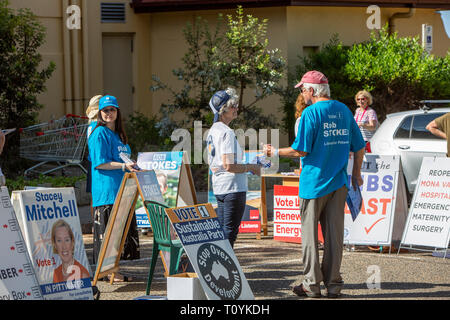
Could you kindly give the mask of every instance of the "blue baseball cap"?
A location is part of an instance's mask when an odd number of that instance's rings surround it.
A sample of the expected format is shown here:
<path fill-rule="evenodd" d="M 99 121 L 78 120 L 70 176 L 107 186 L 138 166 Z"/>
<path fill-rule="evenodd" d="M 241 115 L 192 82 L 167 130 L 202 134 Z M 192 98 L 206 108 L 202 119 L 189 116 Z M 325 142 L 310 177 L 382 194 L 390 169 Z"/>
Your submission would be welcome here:
<path fill-rule="evenodd" d="M 222 91 L 217 91 L 211 98 L 209 102 L 209 105 L 212 110 L 214 114 L 214 123 L 218 121 L 219 119 L 219 113 L 221 109 L 227 102 L 230 98 L 230 95 L 224 90 L 220 90 Z"/>
<path fill-rule="evenodd" d="M 99 111 L 106 107 L 111 106 L 116 107 L 114 108 L 119 108 L 117 101 L 117 100 L 114 96 L 108 95 L 106 95 L 102 97 L 99 102 Z"/>

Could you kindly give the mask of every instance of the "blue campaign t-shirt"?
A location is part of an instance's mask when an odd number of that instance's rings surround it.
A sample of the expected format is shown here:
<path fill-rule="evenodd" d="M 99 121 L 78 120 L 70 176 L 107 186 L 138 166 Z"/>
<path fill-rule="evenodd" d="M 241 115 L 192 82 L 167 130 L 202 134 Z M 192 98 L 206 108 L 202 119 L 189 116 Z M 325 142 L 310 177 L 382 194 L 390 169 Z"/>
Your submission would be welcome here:
<path fill-rule="evenodd" d="M 349 152 L 355 152 L 365 147 L 365 143 L 363 139 L 360 131 L 349 108 L 344 104 L 335 100 L 319 101 L 305 109 L 302 114 L 296 138 L 291 147 L 296 150 L 309 153 L 302 160 L 302 170 L 300 176 L 299 197 L 305 199 L 315 199 L 326 195 L 340 188 L 345 184 L 349 189 L 347 173 L 347 167 L 349 156 Z"/>
<path fill-rule="evenodd" d="M 89 137 L 92 132 L 96 126 L 97 125 L 97 121 L 92 121 L 94 122 L 91 122 L 88 126 L 86 134 L 87 134 L 87 139 L 89 139 Z M 90 162 L 91 161 L 89 152 L 88 151 L 87 160 Z"/>
<path fill-rule="evenodd" d="M 129 158 L 131 155 L 131 150 L 128 144 L 124 146 L 117 133 L 104 126 L 98 126 L 91 134 L 88 141 L 89 152 L 92 166 L 92 195 L 93 207 L 105 205 L 110 205 L 114 203 L 116 195 L 119 189 L 124 173 L 121 169 L 113 170 L 108 170 L 96 169 L 96 167 L 102 164 L 112 162 L 123 162 L 119 155 L 122 152 L 126 154 Z"/>

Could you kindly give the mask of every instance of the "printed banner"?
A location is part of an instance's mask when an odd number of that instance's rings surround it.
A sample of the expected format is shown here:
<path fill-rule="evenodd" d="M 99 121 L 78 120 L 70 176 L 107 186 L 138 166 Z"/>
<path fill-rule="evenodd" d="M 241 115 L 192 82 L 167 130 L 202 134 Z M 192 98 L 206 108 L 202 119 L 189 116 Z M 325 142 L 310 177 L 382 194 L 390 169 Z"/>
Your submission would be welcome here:
<path fill-rule="evenodd" d="M 208 299 L 221 300 L 255 299 L 249 285 L 231 246 L 229 240 L 225 239 L 223 230 L 218 220 L 215 211 L 210 203 L 185 207 L 165 209 L 167 214 L 182 243 L 192 265 L 197 274 L 203 289 Z"/>
<path fill-rule="evenodd" d="M 1 187 L 0 192 L 0 286 L 0 300 L 39 300 L 43 299 L 37 279 L 29 256 L 24 241 L 14 210 L 11 203 L 8 191 L 6 187 Z"/>
<path fill-rule="evenodd" d="M 86 254 L 82 235 L 79 215 L 73 188 L 49 188 L 23 191 L 13 191 L 12 199 L 15 210 L 40 287 L 44 299 L 53 300 L 93 300 L 90 276 L 90 266 Z"/>
<path fill-rule="evenodd" d="M 250 173 L 247 173 L 248 190 L 246 194 L 246 206 L 239 228 L 239 233 L 261 233 L 261 216 L 260 212 L 261 200 L 261 177 Z M 209 169 L 208 198 L 208 202 L 212 204 L 215 209 L 217 206 L 217 201 L 213 191 L 211 179 L 212 179 L 212 173 Z M 258 153 L 255 151 L 247 151 L 245 154 L 245 158 L 244 163 L 254 163 L 254 160 Z M 263 171 L 266 169 L 260 169 Z"/>
<path fill-rule="evenodd" d="M 299 188 L 295 186 L 288 186 L 274 185 L 274 203 L 273 207 L 274 213 L 274 240 L 278 241 L 300 243 L 302 242 L 301 237 L 301 222 L 299 202 Z M 323 236 L 319 222 L 318 233 L 319 241 L 323 243 Z"/>
<path fill-rule="evenodd" d="M 143 201 L 150 200 L 156 201 L 163 204 L 166 202 L 162 196 L 163 189 L 153 169 L 148 171 L 136 172 L 136 176 L 139 182 L 139 185 L 145 199 L 143 199 L 139 196 L 137 200 L 135 213 L 138 228 L 150 228 L 151 226 L 144 206 Z"/>
<path fill-rule="evenodd" d="M 178 190 L 180 183 L 180 175 L 183 162 L 183 151 L 178 152 L 148 152 L 138 153 L 137 164 L 142 170 L 154 170 L 157 179 L 160 186 L 160 190 L 166 205 L 170 207 L 177 207 L 177 202 Z M 136 214 L 137 226 L 143 228 L 150 228 L 150 223 L 141 199 L 139 197 L 136 206 Z"/>
<path fill-rule="evenodd" d="M 422 163 L 418 180 L 414 195 L 409 211 L 408 219 L 402 239 L 401 243 L 405 244 L 447 249 L 450 238 L 450 158 L 436 158 L 424 157 Z"/>
<path fill-rule="evenodd" d="M 363 201 L 361 211 L 354 221 L 346 203 L 345 208 L 344 233 L 344 244 L 375 245 L 390 245 L 393 240 L 400 240 L 402 231 L 405 224 L 407 213 L 407 209 L 406 190 L 403 178 L 399 179 L 401 172 L 399 156 L 384 156 L 372 154 L 366 154 L 363 162 L 361 171 L 364 183 L 361 187 L 362 199 Z M 348 178 L 350 184 L 353 163 L 353 159 L 351 155 L 348 166 Z"/>

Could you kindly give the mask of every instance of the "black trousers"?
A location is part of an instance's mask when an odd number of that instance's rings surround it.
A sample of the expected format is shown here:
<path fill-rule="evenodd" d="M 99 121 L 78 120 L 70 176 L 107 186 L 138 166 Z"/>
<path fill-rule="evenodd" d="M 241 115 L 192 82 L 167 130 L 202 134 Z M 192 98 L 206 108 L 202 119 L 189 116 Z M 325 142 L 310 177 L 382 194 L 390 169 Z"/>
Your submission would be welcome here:
<path fill-rule="evenodd" d="M 105 235 L 106 229 L 112 209 L 113 205 L 106 205 L 104 206 L 94 207 L 94 224 L 93 247 L 93 264 L 97 264 L 99 255 L 102 243 Z M 132 219 L 125 242 L 123 251 L 121 255 L 121 260 L 134 260 L 140 258 L 139 243 L 139 238 L 137 229 L 137 225 L 135 216 L 134 214 Z"/>
<path fill-rule="evenodd" d="M 225 238 L 229 240 L 232 248 L 239 232 L 239 228 L 243 215 L 245 211 L 246 201 L 246 192 L 238 192 L 234 193 L 220 195 L 216 195 L 217 203 L 218 207 L 216 209 L 217 216 L 220 223 L 224 230 Z"/>

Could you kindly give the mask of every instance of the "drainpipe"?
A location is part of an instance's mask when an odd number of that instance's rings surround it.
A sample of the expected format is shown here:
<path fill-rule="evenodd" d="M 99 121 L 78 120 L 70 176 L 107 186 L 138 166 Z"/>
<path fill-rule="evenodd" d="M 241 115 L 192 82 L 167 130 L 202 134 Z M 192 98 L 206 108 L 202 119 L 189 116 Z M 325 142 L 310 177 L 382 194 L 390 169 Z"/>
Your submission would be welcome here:
<path fill-rule="evenodd" d="M 70 41 L 70 33 L 66 25 L 66 10 L 69 5 L 69 0 L 62 0 L 62 19 L 63 51 L 64 73 L 64 94 L 65 114 L 73 113 L 72 106 L 72 92 L 71 69 L 71 64 Z"/>
<path fill-rule="evenodd" d="M 389 18 L 388 23 L 388 31 L 389 35 L 393 34 L 395 31 L 395 25 L 394 21 L 395 19 L 406 18 L 410 18 L 414 16 L 416 10 L 414 7 L 410 7 L 408 12 L 397 12 L 395 13 Z"/>
<path fill-rule="evenodd" d="M 74 114 L 81 115 L 81 100 L 80 75 L 80 65 L 79 42 L 79 30 L 75 29 L 71 30 L 72 36 L 72 45 L 73 67 L 73 83 L 74 105 Z M 72 4 L 79 5 L 78 1 L 74 0 L 76 1 L 72 1 Z"/>
<path fill-rule="evenodd" d="M 88 0 L 82 0 L 82 39 L 83 53 L 82 57 L 83 71 L 83 106 L 87 105 L 90 98 L 89 85 L 89 76 L 88 69 L 89 71 L 88 65 L 89 61 L 88 52 L 89 54 L 88 47 L 88 41 L 89 43 L 88 34 L 88 13 L 87 15 L 88 7 L 87 9 L 88 4 Z M 82 109 L 82 116 L 85 115 Z"/>

